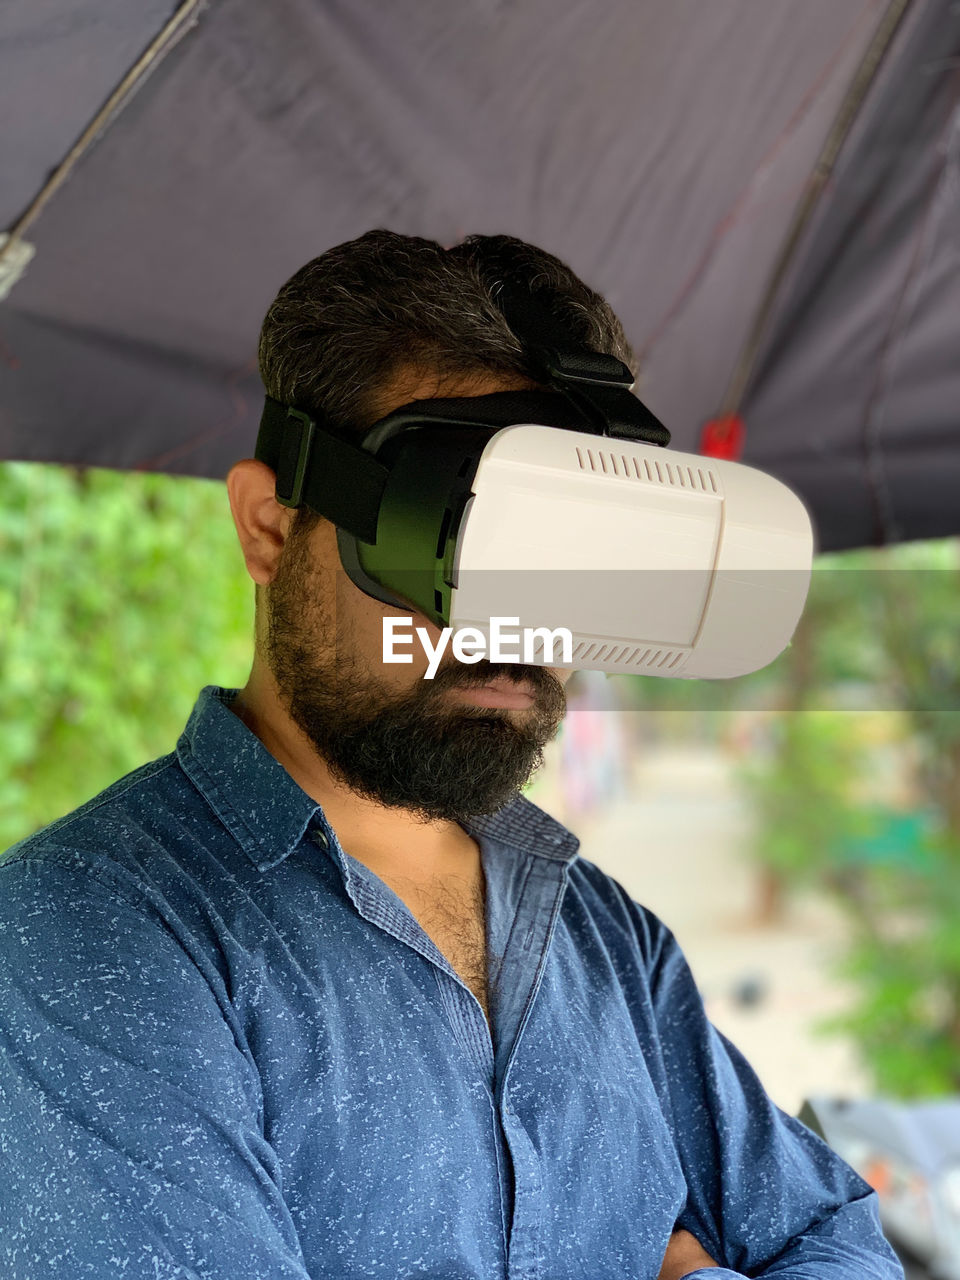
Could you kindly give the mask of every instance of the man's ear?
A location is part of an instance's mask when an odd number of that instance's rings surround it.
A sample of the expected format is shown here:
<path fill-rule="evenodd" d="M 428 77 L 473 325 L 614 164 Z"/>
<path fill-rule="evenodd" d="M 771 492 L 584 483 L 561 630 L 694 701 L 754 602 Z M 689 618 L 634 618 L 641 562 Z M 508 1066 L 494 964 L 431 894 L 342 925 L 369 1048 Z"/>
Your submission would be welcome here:
<path fill-rule="evenodd" d="M 250 458 L 235 462 L 226 478 L 230 507 L 248 572 L 255 583 L 266 586 L 272 581 L 295 513 L 275 500 L 276 478 L 274 471 L 261 461 Z"/>

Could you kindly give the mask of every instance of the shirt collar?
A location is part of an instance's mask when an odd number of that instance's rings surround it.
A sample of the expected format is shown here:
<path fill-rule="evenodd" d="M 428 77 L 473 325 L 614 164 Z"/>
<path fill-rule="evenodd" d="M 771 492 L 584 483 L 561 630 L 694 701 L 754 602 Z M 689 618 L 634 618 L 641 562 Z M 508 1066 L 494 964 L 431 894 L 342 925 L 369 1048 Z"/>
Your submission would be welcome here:
<path fill-rule="evenodd" d="M 305 792 L 251 730 L 228 707 L 239 691 L 212 685 L 202 688 L 176 749 L 179 763 L 259 870 L 264 871 L 280 863 L 302 839 L 306 829 L 318 814 L 326 828 L 320 806 Z"/>
<path fill-rule="evenodd" d="M 298 784 L 243 721 L 228 708 L 239 690 L 211 685 L 202 688 L 176 748 L 178 762 L 258 869 L 263 872 L 279 864 L 291 853 L 312 823 L 329 840 L 333 833 L 320 807 Z M 498 841 L 519 851 L 566 863 L 575 858 L 580 841 L 567 828 L 524 797 L 519 795 L 494 814 L 474 817 L 462 825 L 469 834 Z"/>
<path fill-rule="evenodd" d="M 578 854 L 579 839 L 557 820 L 522 795 L 518 795 L 494 814 L 473 817 L 462 824 L 467 833 L 475 837 L 486 837 L 513 848 L 525 854 L 532 854 L 565 863 L 571 862 Z"/>

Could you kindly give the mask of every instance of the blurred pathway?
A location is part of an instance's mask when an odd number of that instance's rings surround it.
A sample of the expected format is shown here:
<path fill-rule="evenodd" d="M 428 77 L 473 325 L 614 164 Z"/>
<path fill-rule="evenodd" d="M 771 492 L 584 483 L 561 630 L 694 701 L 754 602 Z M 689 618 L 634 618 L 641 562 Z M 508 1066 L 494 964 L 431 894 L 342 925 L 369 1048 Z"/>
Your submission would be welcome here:
<path fill-rule="evenodd" d="M 844 1008 L 850 997 L 829 969 L 834 949 L 843 936 L 843 919 L 829 901 L 810 895 L 791 903 L 784 923 L 767 928 L 756 924 L 756 889 L 749 862 L 742 854 L 748 817 L 740 803 L 724 757 L 712 749 L 648 749 L 636 768 L 630 795 L 599 816 L 567 818 L 549 764 L 544 788 L 532 798 L 566 822 L 582 838 L 581 852 L 621 882 L 633 897 L 661 917 L 676 935 L 689 960 L 712 1021 L 746 1055 L 777 1105 L 795 1115 L 807 1094 L 857 1094 L 869 1090 L 865 1074 L 858 1069 L 852 1049 L 837 1037 L 815 1038 L 812 1027 L 817 1020 Z M 752 1006 L 737 1002 L 737 988 L 760 997 Z"/>

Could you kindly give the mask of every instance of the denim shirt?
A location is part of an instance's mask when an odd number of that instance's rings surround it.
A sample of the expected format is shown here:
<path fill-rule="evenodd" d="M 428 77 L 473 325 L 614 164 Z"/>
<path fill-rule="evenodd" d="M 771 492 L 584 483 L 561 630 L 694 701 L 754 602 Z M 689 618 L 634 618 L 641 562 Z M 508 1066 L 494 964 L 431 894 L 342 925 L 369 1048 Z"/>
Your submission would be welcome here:
<path fill-rule="evenodd" d="M 492 1032 L 477 1001 L 395 893 L 343 849 L 323 813 L 227 705 L 237 691 L 203 688 L 175 752 L 137 769 L 83 806 L 12 847 L 0 867 L 0 1274 L 11 1279 L 350 1280 L 654 1280 L 675 1224 L 692 1231 L 722 1267 L 691 1273 L 699 1280 L 768 1276 L 783 1280 L 896 1280 L 903 1274 L 879 1229 L 875 1193 L 815 1135 L 774 1106 L 741 1053 L 710 1025 L 689 968 L 669 929 L 578 853 L 575 836 L 524 798 L 466 826 L 480 845 L 487 886 Z"/>

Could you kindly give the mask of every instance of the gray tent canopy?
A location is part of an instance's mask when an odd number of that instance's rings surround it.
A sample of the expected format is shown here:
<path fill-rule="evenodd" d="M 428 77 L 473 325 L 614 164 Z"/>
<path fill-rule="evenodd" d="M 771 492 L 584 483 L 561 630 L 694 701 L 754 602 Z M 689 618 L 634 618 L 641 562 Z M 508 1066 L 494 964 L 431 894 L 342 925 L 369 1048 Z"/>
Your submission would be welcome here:
<path fill-rule="evenodd" d="M 960 533 L 960 282 L 957 245 L 960 180 L 960 6 L 948 0 L 614 0 L 599 6 L 568 0 L 393 0 L 185 0 L 7 0 L 0 33 L 0 113 L 6 124 L 0 173 L 0 225 L 11 233 L 0 253 L 9 293 L 0 304 L 0 456 L 222 477 L 235 459 L 252 454 L 262 397 L 254 360 L 258 325 L 278 285 L 309 258 L 376 225 L 452 243 L 468 232 L 511 232 L 557 253 L 612 302 L 643 362 L 641 393 L 683 449 L 700 449 L 707 420 L 740 416 L 745 427 L 743 458 L 787 480 L 809 505 L 823 550 Z"/>

